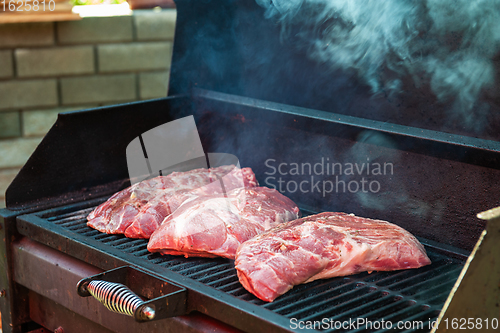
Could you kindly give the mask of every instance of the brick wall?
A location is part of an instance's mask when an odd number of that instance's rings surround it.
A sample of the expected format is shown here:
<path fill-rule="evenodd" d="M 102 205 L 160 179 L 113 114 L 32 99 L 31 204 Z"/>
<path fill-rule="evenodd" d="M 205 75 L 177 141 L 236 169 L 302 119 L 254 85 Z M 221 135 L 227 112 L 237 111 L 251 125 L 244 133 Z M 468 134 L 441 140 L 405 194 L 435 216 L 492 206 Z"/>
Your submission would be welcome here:
<path fill-rule="evenodd" d="M 165 9 L 159 12 L 151 10 L 134 11 L 131 16 L 97 17 L 86 17 L 79 21 L 12 24 L 0 24 L 0 207 L 5 207 L 4 198 L 5 190 L 55 121 L 59 112 L 83 109 L 92 107 L 167 96 L 169 72 L 175 24 L 175 10 Z"/>

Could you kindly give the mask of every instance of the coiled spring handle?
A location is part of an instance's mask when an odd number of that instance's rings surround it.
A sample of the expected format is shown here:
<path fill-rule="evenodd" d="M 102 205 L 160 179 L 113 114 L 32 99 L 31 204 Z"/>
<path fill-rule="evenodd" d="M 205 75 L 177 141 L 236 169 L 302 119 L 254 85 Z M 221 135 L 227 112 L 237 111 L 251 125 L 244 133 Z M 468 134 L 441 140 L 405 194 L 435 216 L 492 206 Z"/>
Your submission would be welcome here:
<path fill-rule="evenodd" d="M 87 291 L 107 308 L 112 311 L 134 317 L 135 310 L 144 303 L 141 298 L 136 295 L 128 288 L 124 284 L 115 283 L 99 280 L 92 280 L 87 286 Z M 154 319 L 155 315 L 155 311 L 147 306 L 141 309 L 142 316 L 150 320 Z"/>
<path fill-rule="evenodd" d="M 185 287 L 181 286 L 157 276 L 154 276 L 148 272 L 135 267 L 127 266 L 114 269 L 80 280 L 77 285 L 77 294 L 83 297 L 93 296 L 108 309 L 113 312 L 134 317 L 136 321 L 143 322 L 168 318 L 188 314 L 187 301 L 187 291 Z M 141 299 L 138 294 L 144 296 L 145 300 Z"/>

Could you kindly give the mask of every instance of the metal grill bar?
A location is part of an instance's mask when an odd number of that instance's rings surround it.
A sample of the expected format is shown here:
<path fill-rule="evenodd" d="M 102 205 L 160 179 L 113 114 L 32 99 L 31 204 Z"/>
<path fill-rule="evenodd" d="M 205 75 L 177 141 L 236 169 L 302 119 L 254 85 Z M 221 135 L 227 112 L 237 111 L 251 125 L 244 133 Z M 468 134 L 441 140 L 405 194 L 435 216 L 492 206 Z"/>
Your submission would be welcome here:
<path fill-rule="evenodd" d="M 403 321 L 421 321 L 426 325 L 424 331 L 428 331 L 429 323 L 435 320 L 461 270 L 463 260 L 446 256 L 431 249 L 427 249 L 433 264 L 414 270 L 387 272 L 362 273 L 352 276 L 315 281 L 308 284 L 297 286 L 271 303 L 263 302 L 247 291 L 240 284 L 232 261 L 224 258 L 187 258 L 147 252 L 147 239 L 129 239 L 121 235 L 107 235 L 86 226 L 86 217 L 93 208 L 76 209 L 72 211 L 62 210 L 60 214 L 54 209 L 49 213 L 39 212 L 37 216 L 74 233 L 94 240 L 149 263 L 163 267 L 189 278 L 288 318 L 303 321 L 320 321 L 326 318 L 331 322 L 349 320 L 349 318 L 365 318 L 372 321 L 382 320 Z M 412 329 L 395 331 L 413 332 L 422 330 Z M 352 333 L 362 330 L 347 330 Z"/>

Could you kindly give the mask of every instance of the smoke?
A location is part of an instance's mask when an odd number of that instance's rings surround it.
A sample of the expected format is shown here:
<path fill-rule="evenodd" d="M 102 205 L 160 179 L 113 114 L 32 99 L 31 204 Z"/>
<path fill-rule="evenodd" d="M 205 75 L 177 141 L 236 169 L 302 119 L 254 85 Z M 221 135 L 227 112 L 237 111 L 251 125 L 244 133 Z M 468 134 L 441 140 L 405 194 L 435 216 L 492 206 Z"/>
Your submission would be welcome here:
<path fill-rule="evenodd" d="M 500 0 L 340 0 L 256 0 L 258 4 L 266 9 L 265 17 L 280 21 L 282 28 L 282 36 L 285 41 L 307 50 L 308 56 L 317 61 L 328 64 L 333 70 L 341 69 L 353 72 L 369 86 L 374 94 L 396 95 L 405 89 L 403 82 L 409 78 L 412 85 L 418 88 L 428 84 L 438 101 L 451 105 L 450 110 L 453 119 L 462 121 L 466 127 L 479 131 L 483 125 L 484 116 L 488 111 L 488 105 L 481 100 L 486 90 L 494 85 L 495 69 L 492 60 L 500 49 Z"/>

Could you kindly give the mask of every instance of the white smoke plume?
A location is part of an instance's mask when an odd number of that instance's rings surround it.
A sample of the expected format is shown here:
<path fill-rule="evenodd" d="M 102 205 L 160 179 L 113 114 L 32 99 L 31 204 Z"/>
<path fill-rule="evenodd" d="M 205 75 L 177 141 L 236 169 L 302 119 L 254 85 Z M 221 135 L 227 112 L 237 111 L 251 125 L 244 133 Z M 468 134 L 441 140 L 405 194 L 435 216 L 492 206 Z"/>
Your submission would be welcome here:
<path fill-rule="evenodd" d="M 294 42 L 307 49 L 308 55 L 314 60 L 329 64 L 332 69 L 341 69 L 353 71 L 371 88 L 374 94 L 401 92 L 403 78 L 410 77 L 417 88 L 424 84 L 428 84 L 439 101 L 452 105 L 451 110 L 468 128 L 481 127 L 480 122 L 476 122 L 476 116 L 487 112 L 488 105 L 480 100 L 485 91 L 494 85 L 496 71 L 492 60 L 500 49 L 500 0 L 256 0 L 258 4 L 266 9 L 266 16 L 281 22 L 284 38 L 292 38 Z"/>

